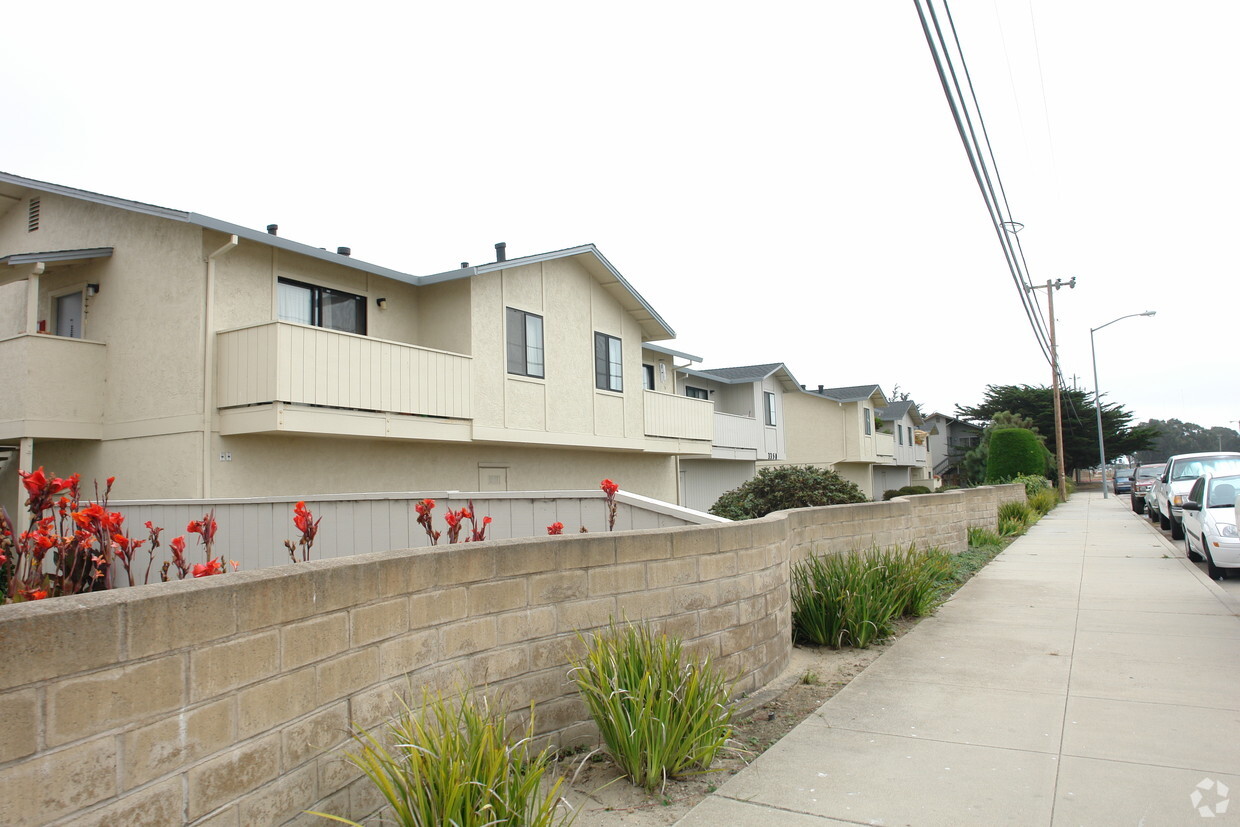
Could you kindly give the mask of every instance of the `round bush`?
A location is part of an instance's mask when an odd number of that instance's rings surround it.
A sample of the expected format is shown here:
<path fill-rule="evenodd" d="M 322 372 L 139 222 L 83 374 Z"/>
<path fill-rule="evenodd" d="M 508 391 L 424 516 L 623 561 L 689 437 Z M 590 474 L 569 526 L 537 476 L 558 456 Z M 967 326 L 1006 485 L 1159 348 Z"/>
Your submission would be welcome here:
<path fill-rule="evenodd" d="M 1021 475 L 1041 475 L 1046 468 L 1046 450 L 1035 433 L 1023 428 L 998 428 L 991 431 L 986 470 L 986 481 L 1006 480 Z"/>
<path fill-rule="evenodd" d="M 850 503 L 868 502 L 868 497 L 853 483 L 845 480 L 833 471 L 808 465 L 771 467 L 761 469 L 758 475 L 735 489 L 724 493 L 710 509 L 710 514 L 734 520 L 755 519 L 780 510 Z"/>

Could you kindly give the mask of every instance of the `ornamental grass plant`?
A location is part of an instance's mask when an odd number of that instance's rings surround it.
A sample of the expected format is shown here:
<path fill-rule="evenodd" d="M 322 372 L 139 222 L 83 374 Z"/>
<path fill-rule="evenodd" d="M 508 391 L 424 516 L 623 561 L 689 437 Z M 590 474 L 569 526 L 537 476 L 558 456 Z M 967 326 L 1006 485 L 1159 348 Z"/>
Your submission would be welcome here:
<path fill-rule="evenodd" d="M 587 651 L 573 662 L 570 674 L 601 733 L 607 751 L 632 783 L 652 792 L 670 779 L 709 771 L 714 759 L 725 748 L 732 732 L 733 707 L 729 701 L 731 684 L 708 657 L 700 662 L 686 656 L 679 639 L 655 632 L 645 625 L 614 623 L 588 637 L 578 634 Z"/>
<path fill-rule="evenodd" d="M 392 822 L 403 827 L 489 827 L 496 825 L 543 827 L 571 824 L 575 817 L 559 794 L 564 779 L 549 780 L 548 770 L 554 758 L 550 746 L 535 754 L 532 744 L 534 731 L 533 715 L 517 739 L 502 710 L 493 709 L 486 699 L 468 692 L 456 701 L 423 690 L 422 706 L 416 710 L 403 703 L 403 711 L 378 734 L 360 728 L 353 737 L 360 749 L 347 758 L 364 772 L 388 803 L 384 823 Z M 357 822 L 325 813 L 311 813 L 331 820 L 360 827 Z"/>
<path fill-rule="evenodd" d="M 896 620 L 904 616 L 926 616 L 940 603 L 944 586 L 952 577 L 952 556 L 939 549 L 920 551 L 910 546 L 904 549 L 875 549 L 851 554 L 811 556 L 792 566 L 792 606 L 794 634 L 799 641 L 839 648 L 846 646 L 864 648 L 893 635 Z"/>

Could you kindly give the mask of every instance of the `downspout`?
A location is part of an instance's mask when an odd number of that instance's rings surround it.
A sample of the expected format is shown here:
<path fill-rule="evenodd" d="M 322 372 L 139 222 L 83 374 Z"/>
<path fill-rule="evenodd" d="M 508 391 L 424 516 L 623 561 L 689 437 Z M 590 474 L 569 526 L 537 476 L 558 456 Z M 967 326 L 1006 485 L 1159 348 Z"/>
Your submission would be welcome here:
<path fill-rule="evenodd" d="M 204 321 L 203 376 L 202 467 L 201 498 L 208 499 L 211 495 L 211 440 L 215 377 L 214 371 L 214 287 L 216 268 L 216 259 L 228 253 L 238 245 L 238 237 L 234 233 L 226 243 L 206 257 L 206 273 Z"/>
<path fill-rule="evenodd" d="M 27 292 L 26 315 L 24 334 L 31 335 L 38 331 L 38 304 L 40 277 L 45 271 L 45 262 L 36 262 L 27 277 Z M 19 440 L 19 449 L 17 459 L 17 470 L 29 472 L 34 471 L 34 438 L 22 435 Z M 16 511 L 20 512 L 27 493 L 19 475 L 17 489 Z"/>

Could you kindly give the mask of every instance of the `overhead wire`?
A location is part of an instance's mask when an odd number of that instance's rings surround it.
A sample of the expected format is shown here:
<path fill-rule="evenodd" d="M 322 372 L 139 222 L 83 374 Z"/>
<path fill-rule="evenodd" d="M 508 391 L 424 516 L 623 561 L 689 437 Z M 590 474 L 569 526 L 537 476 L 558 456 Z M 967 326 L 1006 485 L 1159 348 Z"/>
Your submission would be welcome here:
<path fill-rule="evenodd" d="M 1045 359 L 1052 365 L 1048 334 L 1041 307 L 1033 298 L 1026 259 L 1014 230 L 1017 224 L 1011 217 L 1010 208 L 971 79 L 950 11 L 944 3 L 960 63 L 965 75 L 982 134 L 980 141 L 961 85 L 959 75 L 932 0 L 913 0 L 941 83 L 967 156 L 1004 254 L 1009 272 L 1018 291 L 1028 321 Z M 985 155 L 982 150 L 982 140 L 985 144 Z"/>

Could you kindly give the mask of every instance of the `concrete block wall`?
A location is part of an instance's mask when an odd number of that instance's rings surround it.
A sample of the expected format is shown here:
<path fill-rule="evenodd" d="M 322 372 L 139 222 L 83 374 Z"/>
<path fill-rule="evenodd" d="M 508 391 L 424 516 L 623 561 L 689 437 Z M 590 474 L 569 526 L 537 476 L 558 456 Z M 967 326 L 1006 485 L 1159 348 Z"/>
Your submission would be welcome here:
<path fill-rule="evenodd" d="M 909 501 L 800 510 L 742 523 L 514 540 L 387 552 L 0 607 L 0 787 L 0 824 L 145 824 L 246 825 L 323 822 L 301 814 L 311 808 L 361 818 L 381 805 L 370 784 L 343 757 L 350 725 L 376 726 L 395 711 L 397 694 L 485 685 L 516 710 L 535 702 L 538 730 L 568 744 L 593 741 L 594 730 L 566 675 L 577 632 L 604 626 L 612 617 L 646 621 L 684 639 L 690 652 L 710 655 L 737 679 L 737 692 L 756 690 L 778 676 L 791 657 L 789 567 L 798 554 L 918 541 L 917 530 L 938 520 L 963 537 L 972 497 L 1000 500 L 994 490 L 982 489 Z"/>

